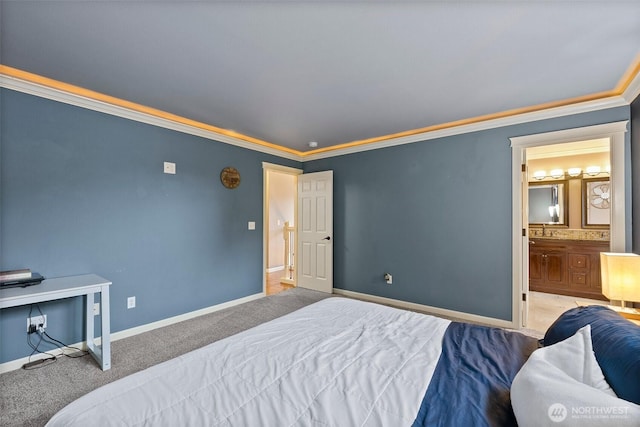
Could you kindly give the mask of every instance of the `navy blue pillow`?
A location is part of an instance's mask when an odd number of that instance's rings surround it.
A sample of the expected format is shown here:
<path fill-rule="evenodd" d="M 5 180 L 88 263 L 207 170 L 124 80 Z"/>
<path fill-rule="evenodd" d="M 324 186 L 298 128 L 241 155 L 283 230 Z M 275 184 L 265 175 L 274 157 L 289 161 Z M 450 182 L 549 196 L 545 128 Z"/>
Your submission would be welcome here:
<path fill-rule="evenodd" d="M 549 328 L 544 337 L 544 345 L 549 346 L 572 336 L 582 327 L 590 323 L 594 354 L 607 381 L 616 394 L 621 398 L 640 405 L 640 327 L 622 317 L 617 313 L 603 306 L 585 306 L 571 309 L 561 315 Z"/>

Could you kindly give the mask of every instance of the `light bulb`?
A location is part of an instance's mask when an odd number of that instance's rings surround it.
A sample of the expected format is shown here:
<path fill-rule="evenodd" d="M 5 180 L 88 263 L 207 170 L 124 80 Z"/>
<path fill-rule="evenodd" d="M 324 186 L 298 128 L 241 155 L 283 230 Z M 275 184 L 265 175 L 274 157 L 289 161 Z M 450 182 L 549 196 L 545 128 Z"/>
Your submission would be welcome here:
<path fill-rule="evenodd" d="M 600 166 L 588 166 L 586 169 L 586 173 L 591 176 L 594 176 L 599 174 L 601 170 Z"/>
<path fill-rule="evenodd" d="M 546 176 L 546 171 L 542 170 L 539 170 L 534 172 L 533 177 L 538 180 L 541 180 L 545 178 Z"/>
<path fill-rule="evenodd" d="M 561 169 L 554 169 L 553 171 L 552 169 L 550 173 L 551 177 L 552 177 L 556 179 L 560 178 L 564 176 L 564 171 Z"/>

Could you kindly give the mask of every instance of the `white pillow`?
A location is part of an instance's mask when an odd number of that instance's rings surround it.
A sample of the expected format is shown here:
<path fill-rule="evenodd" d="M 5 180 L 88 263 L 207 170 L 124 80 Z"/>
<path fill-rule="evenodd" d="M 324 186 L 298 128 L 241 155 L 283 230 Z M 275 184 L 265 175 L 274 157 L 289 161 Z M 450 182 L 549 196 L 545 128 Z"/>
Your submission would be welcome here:
<path fill-rule="evenodd" d="M 609 425 L 637 427 L 640 423 L 640 406 L 617 397 L 606 381 L 593 352 L 591 338 L 591 327 L 587 325 L 579 330 L 571 337 L 548 347 L 541 348 L 534 352 L 515 377 L 511 387 L 511 396 L 512 406 L 519 426 L 596 426 Z"/>

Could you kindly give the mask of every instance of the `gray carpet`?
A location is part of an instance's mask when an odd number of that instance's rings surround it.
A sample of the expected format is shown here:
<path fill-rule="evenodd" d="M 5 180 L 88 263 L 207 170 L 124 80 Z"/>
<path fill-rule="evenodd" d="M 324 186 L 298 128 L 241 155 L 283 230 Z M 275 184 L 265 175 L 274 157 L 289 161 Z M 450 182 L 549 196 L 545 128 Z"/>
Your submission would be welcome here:
<path fill-rule="evenodd" d="M 105 372 L 101 371 L 94 359 L 89 356 L 74 359 L 62 357 L 55 362 L 41 368 L 27 371 L 21 369 L 0 375 L 0 426 L 43 426 L 58 411 L 77 398 L 105 384 L 175 357 L 286 314 L 332 295 L 299 288 L 295 288 L 271 296 L 124 339 L 112 342 L 112 368 Z"/>

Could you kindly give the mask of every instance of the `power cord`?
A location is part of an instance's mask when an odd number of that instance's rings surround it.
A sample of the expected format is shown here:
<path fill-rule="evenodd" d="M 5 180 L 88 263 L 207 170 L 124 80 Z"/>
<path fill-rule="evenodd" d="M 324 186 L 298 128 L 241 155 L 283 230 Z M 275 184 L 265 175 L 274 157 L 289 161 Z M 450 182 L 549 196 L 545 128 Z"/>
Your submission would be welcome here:
<path fill-rule="evenodd" d="M 61 349 L 67 349 L 76 350 L 75 353 L 68 354 L 63 352 L 59 356 L 64 356 L 70 358 L 77 358 L 82 357 L 88 354 L 88 352 L 79 348 L 68 345 L 52 337 L 42 328 L 39 332 L 44 341 L 54 345 L 59 344 L 62 346 Z"/>
<path fill-rule="evenodd" d="M 33 324 L 29 326 L 27 333 L 27 342 L 32 350 L 31 354 L 29 355 L 28 362 L 21 367 L 26 370 L 37 369 L 48 365 L 56 361 L 58 357 L 65 356 L 65 357 L 74 358 L 84 357 L 88 352 L 76 347 L 70 346 L 50 336 L 44 329 L 44 324 L 37 325 Z M 39 349 L 39 347 L 43 342 L 58 347 L 62 350 L 61 354 L 57 356 L 51 353 Z M 31 361 L 31 359 L 35 353 L 44 354 L 50 356 L 45 358 Z M 35 345 L 32 341 L 31 338 L 34 333 L 37 333 L 39 340 Z M 69 349 L 76 350 L 76 352 L 69 354 L 65 353 L 63 349 Z M 37 302 L 35 305 L 41 316 L 44 316 Z M 29 312 L 29 318 L 31 318 L 34 304 L 31 304 Z"/>
<path fill-rule="evenodd" d="M 26 370 L 35 369 L 43 367 L 48 365 L 56 361 L 56 356 L 50 353 L 42 351 L 38 348 L 42 342 L 42 337 L 39 333 L 38 335 L 40 339 L 37 344 L 33 344 L 31 340 L 32 333 L 27 333 L 27 340 L 28 344 L 32 349 L 32 351 L 28 358 L 28 362 L 21 367 Z M 41 359 L 36 360 L 32 362 L 31 357 L 36 353 L 49 355 L 49 357 Z"/>

